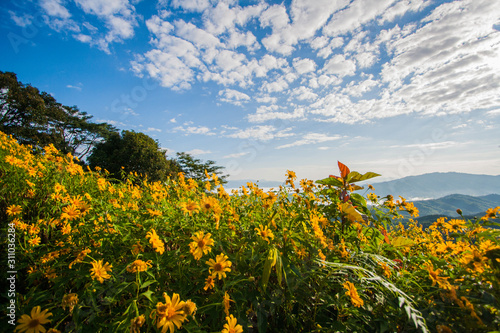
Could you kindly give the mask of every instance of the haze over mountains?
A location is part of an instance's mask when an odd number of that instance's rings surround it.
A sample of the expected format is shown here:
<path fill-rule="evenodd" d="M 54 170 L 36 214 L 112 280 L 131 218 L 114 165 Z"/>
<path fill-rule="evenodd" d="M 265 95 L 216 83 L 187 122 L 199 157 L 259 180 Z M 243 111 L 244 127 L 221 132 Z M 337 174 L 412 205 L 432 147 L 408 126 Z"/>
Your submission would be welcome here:
<path fill-rule="evenodd" d="M 375 189 L 375 193 L 383 197 L 389 194 L 394 195 L 397 199 L 400 195 L 408 200 L 431 199 L 441 198 L 448 195 L 455 194 L 461 194 L 473 196 L 484 196 L 490 194 L 500 194 L 500 175 L 493 176 L 491 175 L 482 175 L 451 172 L 443 173 L 438 172 L 406 177 L 399 179 L 377 183 L 372 183 Z"/>

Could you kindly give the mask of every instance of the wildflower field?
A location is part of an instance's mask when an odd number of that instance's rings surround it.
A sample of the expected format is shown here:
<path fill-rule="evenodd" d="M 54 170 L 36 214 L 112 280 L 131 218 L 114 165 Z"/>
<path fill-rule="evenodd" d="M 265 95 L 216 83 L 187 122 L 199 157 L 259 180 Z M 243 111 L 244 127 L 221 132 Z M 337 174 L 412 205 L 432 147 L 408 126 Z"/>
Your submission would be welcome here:
<path fill-rule="evenodd" d="M 317 181 L 297 179 L 292 171 L 287 170 L 282 188 L 267 192 L 250 183 L 233 193 L 227 193 L 215 175 L 206 174 L 206 180 L 196 181 L 182 176 L 164 183 L 153 183 L 131 173 L 126 181 L 116 181 L 107 176 L 106 170 L 86 170 L 70 155 L 62 155 L 50 145 L 37 154 L 0 131 L 0 219 L 2 223 L 2 249 L 15 237 L 15 258 L 4 252 L 3 261 L 16 271 L 15 296 L 9 295 L 11 304 L 15 304 L 15 324 L 9 322 L 9 308 L 2 306 L 2 330 L 24 332 L 406 332 L 492 332 L 500 330 L 500 241 L 496 221 L 500 207 L 490 209 L 485 217 L 475 220 L 439 219 L 425 231 L 417 222 L 418 210 L 409 202 L 389 196 L 381 198 L 356 184 L 379 175 L 371 172 L 358 173 L 339 163 L 339 174 Z M 406 227 L 401 222 L 401 212 L 414 218 Z M 7 298 L 8 286 L 0 293 Z"/>

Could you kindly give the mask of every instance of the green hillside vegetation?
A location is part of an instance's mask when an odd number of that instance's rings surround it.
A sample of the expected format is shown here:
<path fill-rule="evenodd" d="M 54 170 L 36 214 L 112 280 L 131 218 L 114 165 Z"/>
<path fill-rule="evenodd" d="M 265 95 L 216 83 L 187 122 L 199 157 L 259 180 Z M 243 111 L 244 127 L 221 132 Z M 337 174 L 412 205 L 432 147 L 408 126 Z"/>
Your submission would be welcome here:
<path fill-rule="evenodd" d="M 456 210 L 461 209 L 464 215 L 471 216 L 483 216 L 488 208 L 493 207 L 500 206 L 500 195 L 496 194 L 492 194 L 484 196 L 476 197 L 459 194 L 454 194 L 437 199 L 417 201 L 413 201 L 413 204 L 418 208 L 420 216 L 434 215 L 449 216 L 457 216 Z"/>

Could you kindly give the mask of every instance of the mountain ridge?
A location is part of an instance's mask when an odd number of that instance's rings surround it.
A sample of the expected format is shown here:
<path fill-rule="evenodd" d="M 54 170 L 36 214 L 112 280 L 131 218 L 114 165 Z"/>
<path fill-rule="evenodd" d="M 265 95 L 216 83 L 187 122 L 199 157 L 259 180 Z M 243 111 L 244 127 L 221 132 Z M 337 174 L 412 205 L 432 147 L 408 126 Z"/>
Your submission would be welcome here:
<path fill-rule="evenodd" d="M 413 176 L 409 176 L 398 179 L 376 183 L 371 183 L 375 189 L 374 193 L 382 197 L 392 194 L 395 197 L 401 196 L 409 200 L 414 200 L 422 198 L 431 199 L 435 199 L 454 194 L 461 194 L 473 196 L 483 196 L 491 194 L 500 194 L 500 175 L 495 175 L 473 174 L 453 172 L 434 172 Z"/>

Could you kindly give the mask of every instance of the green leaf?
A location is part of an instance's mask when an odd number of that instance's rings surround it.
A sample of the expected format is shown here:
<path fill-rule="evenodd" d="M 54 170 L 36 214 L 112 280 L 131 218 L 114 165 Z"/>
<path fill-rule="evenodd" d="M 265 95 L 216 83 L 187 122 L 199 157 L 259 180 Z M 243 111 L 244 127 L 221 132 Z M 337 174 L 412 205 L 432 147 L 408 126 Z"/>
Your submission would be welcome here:
<path fill-rule="evenodd" d="M 349 183 L 353 183 L 357 182 L 362 181 L 376 177 L 382 175 L 372 172 L 368 172 L 362 175 L 359 173 L 355 171 L 354 171 L 350 173 L 347 178 Z"/>
<path fill-rule="evenodd" d="M 324 185 L 329 185 L 334 186 L 341 187 L 344 185 L 341 180 L 338 179 L 334 177 L 329 177 L 321 180 L 317 180 L 316 183 Z"/>
<path fill-rule="evenodd" d="M 141 293 L 140 296 L 144 296 L 153 303 L 154 303 L 153 298 L 152 300 L 151 296 L 153 293 L 153 291 L 149 290 L 148 291 Z"/>
<path fill-rule="evenodd" d="M 158 282 L 155 280 L 147 280 L 149 281 L 145 281 L 140 287 L 140 289 L 146 288 L 148 286 L 152 284 Z"/>
<path fill-rule="evenodd" d="M 411 246 L 415 245 L 415 242 L 412 240 L 408 238 L 404 237 L 397 237 L 391 240 L 391 244 L 395 247 L 404 247 Z"/>

